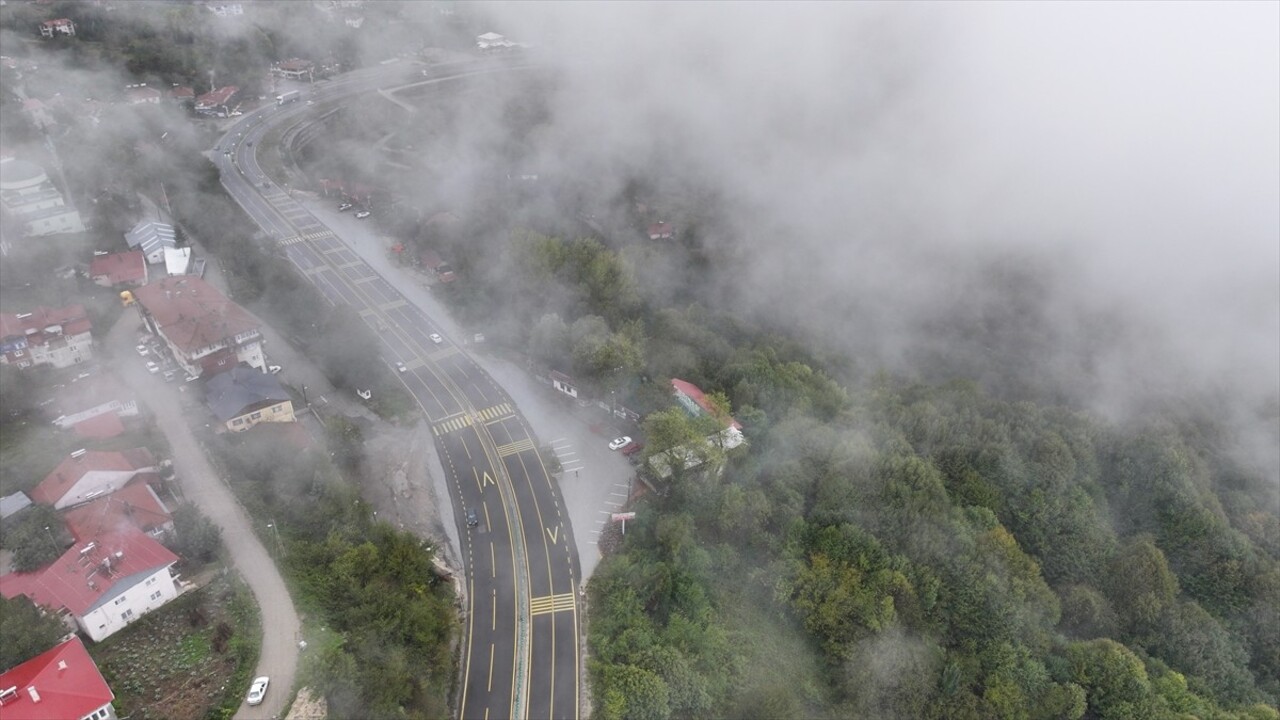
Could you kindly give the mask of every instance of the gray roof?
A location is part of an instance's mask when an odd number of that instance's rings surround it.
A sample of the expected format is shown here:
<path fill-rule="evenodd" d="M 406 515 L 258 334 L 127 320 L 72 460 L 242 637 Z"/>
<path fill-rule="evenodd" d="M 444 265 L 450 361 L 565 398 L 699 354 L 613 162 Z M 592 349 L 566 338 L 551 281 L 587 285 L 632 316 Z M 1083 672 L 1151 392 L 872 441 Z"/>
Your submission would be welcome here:
<path fill-rule="evenodd" d="M 171 248 L 176 247 L 176 238 L 173 226 L 153 221 L 141 221 L 124 236 L 130 248 L 140 248 L 148 257 L 158 248 L 167 247 Z"/>
<path fill-rule="evenodd" d="M 0 499 L 0 518 L 7 518 L 29 506 L 33 503 L 26 494 L 22 492 L 16 492 Z"/>
<path fill-rule="evenodd" d="M 264 406 L 291 399 L 290 395 L 283 388 L 275 375 L 268 374 L 247 366 L 240 365 L 232 369 L 214 376 L 206 382 L 206 403 L 222 423 L 246 413 L 258 406 Z"/>

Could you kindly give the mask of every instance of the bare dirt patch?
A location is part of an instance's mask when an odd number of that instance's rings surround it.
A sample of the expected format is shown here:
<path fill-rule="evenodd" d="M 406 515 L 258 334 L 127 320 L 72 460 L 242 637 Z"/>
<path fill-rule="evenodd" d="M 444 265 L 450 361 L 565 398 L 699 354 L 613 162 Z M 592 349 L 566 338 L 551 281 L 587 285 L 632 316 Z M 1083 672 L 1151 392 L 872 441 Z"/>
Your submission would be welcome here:
<path fill-rule="evenodd" d="M 444 554 L 449 554 L 449 537 L 441 520 L 442 516 L 452 517 L 449 497 L 438 497 L 431 469 L 438 466 L 429 427 L 422 420 L 411 425 L 399 426 L 380 421 L 374 421 L 363 425 L 365 454 L 363 470 L 362 495 L 375 509 L 378 518 L 430 541 Z"/>

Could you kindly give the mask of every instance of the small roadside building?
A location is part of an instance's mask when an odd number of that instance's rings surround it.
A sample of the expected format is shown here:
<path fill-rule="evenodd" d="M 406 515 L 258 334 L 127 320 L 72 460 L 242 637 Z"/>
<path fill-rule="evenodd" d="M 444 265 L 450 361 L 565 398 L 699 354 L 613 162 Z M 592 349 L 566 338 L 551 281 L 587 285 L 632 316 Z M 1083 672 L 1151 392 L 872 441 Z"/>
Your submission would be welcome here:
<path fill-rule="evenodd" d="M 105 287 L 134 287 L 145 284 L 148 280 L 148 270 L 145 255 L 141 249 L 135 249 L 127 252 L 108 254 L 95 256 L 90 265 L 89 276 L 95 284 Z"/>
<path fill-rule="evenodd" d="M 211 377 L 206 384 L 206 402 L 212 412 L 228 431 L 242 432 L 259 423 L 290 423 L 295 421 L 291 396 L 281 385 L 275 375 L 261 372 L 246 366 L 238 366 L 230 370 Z"/>

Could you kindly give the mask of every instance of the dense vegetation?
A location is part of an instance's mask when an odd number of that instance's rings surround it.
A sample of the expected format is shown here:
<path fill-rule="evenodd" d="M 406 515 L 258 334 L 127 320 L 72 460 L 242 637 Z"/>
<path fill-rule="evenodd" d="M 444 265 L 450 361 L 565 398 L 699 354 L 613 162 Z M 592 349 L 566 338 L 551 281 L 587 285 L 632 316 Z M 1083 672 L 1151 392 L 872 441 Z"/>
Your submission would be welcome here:
<path fill-rule="evenodd" d="M 696 307 L 664 306 L 633 293 L 633 261 L 592 240 L 566 241 L 519 232 L 509 242 L 508 276 L 476 274 L 469 292 L 512 303 L 471 307 L 496 324 L 514 314 L 532 356 L 608 387 L 631 378 L 684 377 L 723 394 L 751 438 L 750 449 L 728 453 L 724 473 L 679 473 L 642 502 L 619 553 L 602 562 L 590 584 L 590 670 L 600 718 L 784 717 L 1019 718 L 1275 717 L 1280 680 L 1280 525 L 1263 477 L 1232 460 L 1230 441 L 1213 422 L 1172 408 L 1140 425 L 1120 428 L 1064 407 L 995 399 L 973 384 L 915 385 L 884 376 L 846 391 L 794 347 Z M 685 442 L 692 429 L 661 412 L 649 422 L 651 451 Z"/>
<path fill-rule="evenodd" d="M 358 487 L 339 471 L 339 464 L 360 471 L 359 438 L 350 444 L 333 437 L 330 449 L 348 448 L 348 454 L 331 461 L 326 452 L 280 453 L 279 438 L 259 434 L 207 437 L 208 444 L 225 468 L 238 497 L 252 511 L 268 545 L 278 554 L 298 605 L 315 613 L 332 634 L 310 657 L 306 682 L 324 694 L 334 717 L 395 718 L 432 718 L 446 716 L 454 674 L 452 643 L 457 626 L 452 586 L 436 579 L 431 562 L 433 547 L 415 536 L 373 519 L 371 507 L 360 501 Z M 339 422 L 331 430 L 335 435 L 359 431 Z"/>

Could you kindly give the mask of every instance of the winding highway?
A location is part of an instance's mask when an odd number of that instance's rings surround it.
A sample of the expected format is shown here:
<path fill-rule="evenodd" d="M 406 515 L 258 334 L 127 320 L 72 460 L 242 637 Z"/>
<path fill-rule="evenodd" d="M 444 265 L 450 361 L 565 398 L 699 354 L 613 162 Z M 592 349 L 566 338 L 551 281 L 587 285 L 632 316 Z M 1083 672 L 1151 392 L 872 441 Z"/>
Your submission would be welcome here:
<path fill-rule="evenodd" d="M 273 179 L 266 176 L 255 155 L 257 146 L 274 129 L 306 125 L 337 106 L 411 84 L 428 91 L 478 75 L 512 70 L 508 67 L 479 61 L 427 67 L 401 63 L 352 72 L 303 91 L 303 102 L 261 108 L 243 116 L 220 139 L 211 157 L 221 172 L 222 185 L 304 277 L 313 283 L 331 304 L 351 306 L 380 338 L 380 357 L 390 367 L 403 362 L 404 371 L 396 373 L 430 420 L 431 435 L 421 440 L 437 444 L 463 546 L 467 604 L 458 715 L 464 718 L 579 718 L 580 684 L 579 562 L 560 489 L 542 464 L 535 436 L 507 393 L 431 320 Z"/>

